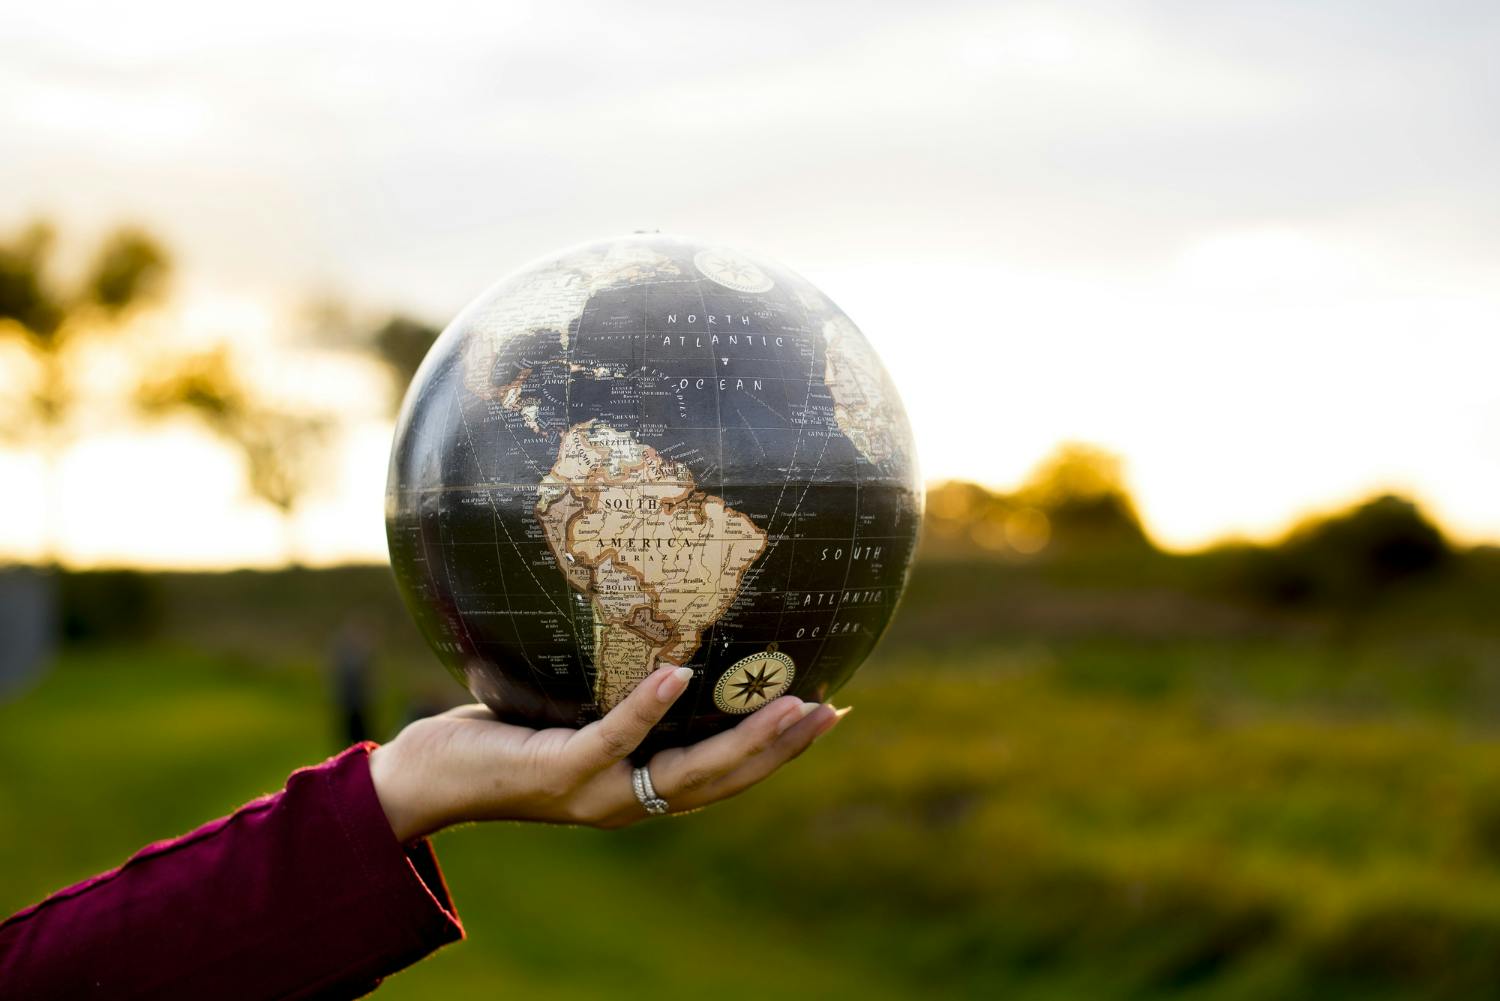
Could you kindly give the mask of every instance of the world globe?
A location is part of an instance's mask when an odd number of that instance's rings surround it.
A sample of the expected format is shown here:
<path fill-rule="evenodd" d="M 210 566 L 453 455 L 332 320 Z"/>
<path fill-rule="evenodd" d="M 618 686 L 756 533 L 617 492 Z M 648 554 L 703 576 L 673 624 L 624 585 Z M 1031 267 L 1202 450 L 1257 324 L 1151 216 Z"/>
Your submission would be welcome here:
<path fill-rule="evenodd" d="M 438 337 L 412 381 L 398 418 L 386 494 L 386 528 L 393 572 L 405 601 L 434 652 L 465 686 L 501 719 L 533 726 L 579 726 L 599 718 L 661 665 L 690 666 L 695 677 L 643 747 L 685 745 L 723 730 L 782 694 L 823 702 L 844 685 L 886 630 L 908 577 L 924 502 L 908 420 L 890 376 L 855 324 L 812 284 L 771 260 L 725 247 L 654 234 L 629 236 L 568 249 L 520 269 L 479 296 Z"/>

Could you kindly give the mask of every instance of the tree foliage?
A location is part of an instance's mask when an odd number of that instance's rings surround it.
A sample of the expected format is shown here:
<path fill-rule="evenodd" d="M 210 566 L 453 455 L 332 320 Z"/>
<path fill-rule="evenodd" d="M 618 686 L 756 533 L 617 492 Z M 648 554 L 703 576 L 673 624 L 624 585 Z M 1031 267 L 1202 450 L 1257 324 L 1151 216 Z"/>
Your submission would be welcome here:
<path fill-rule="evenodd" d="M 239 376 L 229 351 L 223 347 L 185 358 L 156 379 L 139 386 L 135 400 L 143 413 L 157 418 L 184 411 L 196 417 L 214 434 L 236 448 L 244 460 L 248 487 L 253 495 L 275 507 L 285 523 L 322 472 L 328 436 L 333 429 L 333 421 L 326 416 L 278 407 L 263 402 Z"/>
<path fill-rule="evenodd" d="M 87 330 L 98 330 L 135 305 L 157 298 L 165 288 L 171 265 L 166 251 L 149 235 L 136 227 L 121 227 L 103 239 L 82 279 L 71 287 L 54 277 L 51 259 L 56 241 L 54 228 L 42 221 L 28 226 L 6 244 L 0 244 L 0 320 L 8 320 L 11 331 L 21 334 L 35 350 L 46 355 L 59 352 L 69 338 Z"/>
<path fill-rule="evenodd" d="M 0 434 L 31 443 L 47 454 L 47 490 L 55 490 L 55 462 L 64 447 L 77 396 L 73 380 L 75 352 L 87 337 L 119 332 L 131 309 L 156 299 L 164 290 L 171 270 L 167 252 L 146 232 L 134 227 L 120 227 L 102 241 L 80 280 L 66 283 L 55 276 L 52 259 L 56 241 L 52 226 L 36 221 L 0 245 L 0 338 L 18 342 L 30 364 L 23 376 L 23 387 L 0 413 Z M 55 544 L 54 503 L 49 500 L 45 547 L 50 551 Z"/>
<path fill-rule="evenodd" d="M 1386 593 L 1404 583 L 1445 569 L 1455 556 L 1441 529 L 1412 501 L 1392 495 L 1383 495 L 1336 514 L 1306 520 L 1294 528 L 1278 546 L 1243 548 L 1234 553 L 1232 580 L 1241 588 L 1262 599 L 1280 605 L 1326 604 L 1356 611 L 1365 609 Z"/>
<path fill-rule="evenodd" d="M 437 328 L 403 314 L 397 314 L 388 318 L 370 337 L 370 346 L 387 367 L 393 383 L 393 409 L 397 407 L 422 361 L 440 333 Z"/>
<path fill-rule="evenodd" d="M 1019 489 L 1009 493 L 993 491 L 976 484 L 957 481 L 941 484 L 928 494 L 928 532 L 934 541 L 1023 556 L 1059 549 L 1075 550 L 1132 549 L 1150 545 L 1128 489 L 1120 459 L 1106 450 L 1080 443 L 1065 443 L 1039 464 Z"/>
<path fill-rule="evenodd" d="M 0 319 L 13 321 L 12 331 L 29 338 L 37 347 L 48 343 L 59 328 L 64 314 L 64 306 L 45 275 L 54 241 L 54 233 L 51 227 L 43 223 L 33 223 L 6 244 L 0 245 Z"/>

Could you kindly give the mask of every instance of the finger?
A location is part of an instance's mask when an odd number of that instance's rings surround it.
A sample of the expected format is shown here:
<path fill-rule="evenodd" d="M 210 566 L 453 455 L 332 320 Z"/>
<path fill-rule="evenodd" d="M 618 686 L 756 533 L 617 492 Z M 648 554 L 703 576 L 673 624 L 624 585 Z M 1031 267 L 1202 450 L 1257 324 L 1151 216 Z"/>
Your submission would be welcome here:
<path fill-rule="evenodd" d="M 569 752 L 581 768 L 591 771 L 602 770 L 627 757 L 645 738 L 686 688 L 694 673 L 692 668 L 667 666 L 658 670 L 646 678 L 603 718 L 582 728 L 569 742 Z"/>
<path fill-rule="evenodd" d="M 747 759 L 762 754 L 785 734 L 818 708 L 819 703 L 803 701 L 792 696 L 785 696 L 771 702 L 743 720 L 733 728 L 688 747 L 666 750 L 655 756 L 650 764 L 653 780 L 660 793 L 670 801 L 675 796 L 689 795 L 718 781 L 743 765 Z"/>
<path fill-rule="evenodd" d="M 849 711 L 851 706 L 835 711 L 830 705 L 825 704 L 784 734 L 765 752 L 746 759 L 739 767 L 720 779 L 698 791 L 690 807 L 701 807 L 733 796 L 764 780 L 784 765 L 799 756 L 815 741 L 835 727 Z"/>

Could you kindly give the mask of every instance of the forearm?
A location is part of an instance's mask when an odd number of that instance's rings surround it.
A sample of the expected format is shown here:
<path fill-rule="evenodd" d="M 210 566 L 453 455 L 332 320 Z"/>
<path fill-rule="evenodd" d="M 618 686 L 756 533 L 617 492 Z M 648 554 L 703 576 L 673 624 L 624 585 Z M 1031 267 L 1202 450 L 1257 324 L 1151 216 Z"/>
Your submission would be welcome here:
<path fill-rule="evenodd" d="M 378 980 L 463 935 L 427 843 L 403 847 L 386 822 L 361 745 L 323 765 L 294 773 L 284 790 L 180 838 L 147 847 L 118 869 L 63 891 L 0 924 L 0 996 L 35 998 L 242 998 L 355 996 L 372 988 Z"/>

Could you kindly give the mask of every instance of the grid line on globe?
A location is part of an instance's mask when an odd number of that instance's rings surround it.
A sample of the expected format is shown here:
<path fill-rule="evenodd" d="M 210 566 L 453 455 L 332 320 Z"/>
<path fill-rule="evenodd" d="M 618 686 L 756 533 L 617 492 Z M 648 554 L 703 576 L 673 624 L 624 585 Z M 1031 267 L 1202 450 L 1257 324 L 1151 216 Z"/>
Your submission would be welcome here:
<path fill-rule="evenodd" d="M 872 649 L 889 622 L 909 573 L 922 511 L 920 477 L 905 412 L 889 375 L 854 323 L 808 281 L 771 261 L 741 252 L 653 233 L 575 247 L 522 269 L 482 294 L 445 329 L 415 376 L 398 420 L 386 496 L 388 540 L 397 584 L 426 638 L 448 668 L 501 718 L 533 725 L 581 725 L 599 717 L 659 665 L 687 665 L 696 673 L 690 688 L 652 735 L 647 747 L 684 743 L 720 731 L 779 692 L 821 701 L 840 688 Z M 784 684 L 772 685 L 769 673 L 742 675 L 733 705 L 715 696 L 730 672 L 753 661 L 769 671 L 785 660 Z"/>

